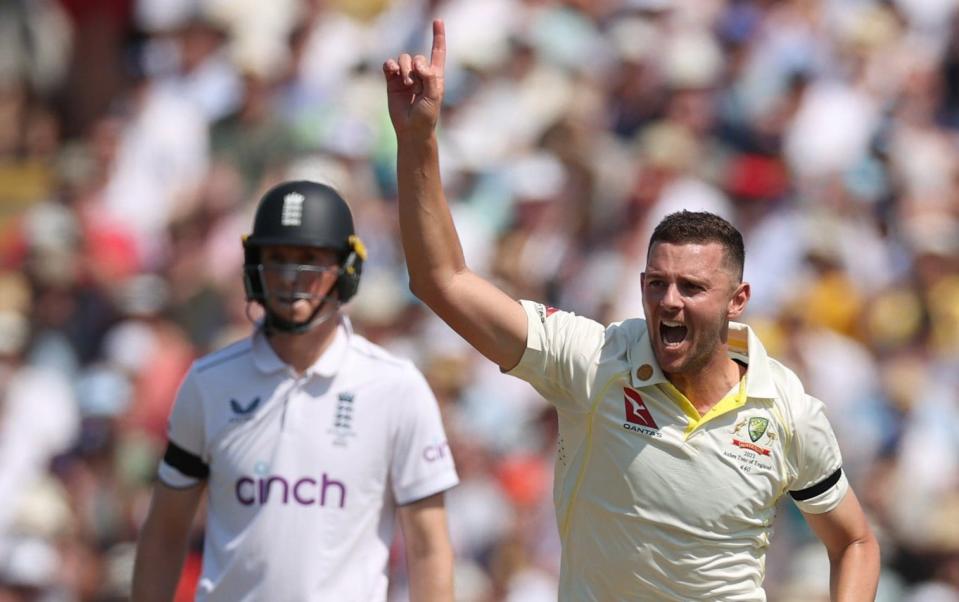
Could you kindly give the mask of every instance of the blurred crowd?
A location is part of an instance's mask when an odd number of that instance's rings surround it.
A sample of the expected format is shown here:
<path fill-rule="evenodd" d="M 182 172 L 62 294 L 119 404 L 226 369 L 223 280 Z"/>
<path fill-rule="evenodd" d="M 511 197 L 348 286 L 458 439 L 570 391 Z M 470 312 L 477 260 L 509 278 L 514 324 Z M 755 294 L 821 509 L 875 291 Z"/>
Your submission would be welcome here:
<path fill-rule="evenodd" d="M 381 63 L 404 50 L 428 51 L 430 19 L 445 18 L 449 45 L 444 114 L 439 135 L 445 185 L 469 264 L 512 293 L 607 322 L 642 315 L 639 281 L 651 228 L 668 212 L 700 208 L 723 215 L 744 231 L 753 297 L 746 317 L 774 355 L 801 375 L 810 393 L 822 399 L 839 438 L 846 470 L 880 537 L 884 557 L 879 601 L 947 602 L 959 600 L 959 1 L 950 0 L 0 0 L 0 492 L 0 601 L 116 601 L 128 598 L 134 546 L 165 441 L 165 422 L 180 379 L 195 358 L 251 332 L 241 285 L 241 235 L 248 231 L 258 195 L 281 179 L 310 178 L 335 185 L 350 202 L 370 254 L 357 298 L 347 308 L 356 329 L 375 342 L 418 363 L 441 404 L 462 481 L 447 497 L 456 560 L 457 599 L 473 602 L 555 600 L 560 551 L 551 498 L 556 415 L 526 384 L 502 375 L 420 305 L 409 293 L 396 224 L 395 144 L 386 109 Z M 790 502 L 781 505 L 767 563 L 766 589 L 772 602 L 828 600 L 827 556 Z M 187 600 L 199 569 L 203 525 L 200 519 L 178 597 Z M 391 599 L 406 599 L 402 546 L 395 546 Z"/>

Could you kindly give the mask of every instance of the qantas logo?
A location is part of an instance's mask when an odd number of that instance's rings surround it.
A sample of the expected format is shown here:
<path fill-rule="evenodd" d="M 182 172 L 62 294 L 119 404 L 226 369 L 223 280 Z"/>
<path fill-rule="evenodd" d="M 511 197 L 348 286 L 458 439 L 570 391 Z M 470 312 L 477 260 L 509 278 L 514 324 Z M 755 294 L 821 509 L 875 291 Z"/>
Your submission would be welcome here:
<path fill-rule="evenodd" d="M 634 424 L 654 429 L 660 429 L 646 406 L 645 402 L 639 392 L 633 389 L 624 387 L 625 418 L 628 423 Z"/>

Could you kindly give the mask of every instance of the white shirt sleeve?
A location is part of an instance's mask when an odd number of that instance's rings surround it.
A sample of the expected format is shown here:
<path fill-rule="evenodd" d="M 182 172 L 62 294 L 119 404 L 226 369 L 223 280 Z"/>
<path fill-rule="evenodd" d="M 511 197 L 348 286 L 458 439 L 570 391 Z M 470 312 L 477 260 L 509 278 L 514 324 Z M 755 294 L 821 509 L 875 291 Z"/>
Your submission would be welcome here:
<path fill-rule="evenodd" d="M 408 504 L 453 487 L 459 482 L 437 402 L 425 379 L 419 372 L 411 368 L 410 373 L 398 395 L 391 468 L 391 479 L 394 498 L 398 505 Z"/>
<path fill-rule="evenodd" d="M 191 370 L 181 384 L 168 423 L 168 447 L 159 467 L 158 474 L 160 480 L 171 487 L 182 488 L 193 486 L 205 478 L 202 474 L 204 470 L 208 470 L 205 449 L 205 422 L 203 416 L 202 397 L 195 372 Z"/>
<path fill-rule="evenodd" d="M 541 395 L 559 408 L 585 412 L 589 410 L 588 403 L 592 393 L 592 383 L 600 352 L 605 342 L 605 328 L 593 320 L 526 300 L 520 302 L 527 314 L 528 331 L 526 349 L 518 365 L 507 373 L 529 382 Z"/>
<path fill-rule="evenodd" d="M 789 493 L 800 510 L 808 513 L 817 514 L 827 512 L 837 507 L 849 490 L 849 484 L 842 470 L 842 462 L 840 450 L 834 433 L 825 415 L 822 401 L 805 394 L 804 399 L 795 412 L 795 439 L 792 448 L 793 456 L 790 460 L 797 474 L 788 487 Z"/>

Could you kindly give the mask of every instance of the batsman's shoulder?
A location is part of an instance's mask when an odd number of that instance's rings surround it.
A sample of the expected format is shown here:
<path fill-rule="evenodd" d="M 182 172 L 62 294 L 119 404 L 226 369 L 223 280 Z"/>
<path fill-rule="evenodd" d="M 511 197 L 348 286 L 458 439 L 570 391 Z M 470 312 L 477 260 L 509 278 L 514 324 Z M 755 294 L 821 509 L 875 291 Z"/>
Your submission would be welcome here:
<path fill-rule="evenodd" d="M 350 348 L 356 361 L 365 363 L 369 370 L 396 374 L 414 373 L 419 375 L 419 371 L 412 360 L 395 354 L 381 346 L 374 343 L 362 336 L 354 333 L 350 338 Z"/>
<path fill-rule="evenodd" d="M 249 361 L 249 357 L 252 352 L 252 341 L 250 337 L 242 339 L 203 356 L 194 361 L 191 372 L 199 374 L 219 371 L 232 365 L 237 361 Z"/>

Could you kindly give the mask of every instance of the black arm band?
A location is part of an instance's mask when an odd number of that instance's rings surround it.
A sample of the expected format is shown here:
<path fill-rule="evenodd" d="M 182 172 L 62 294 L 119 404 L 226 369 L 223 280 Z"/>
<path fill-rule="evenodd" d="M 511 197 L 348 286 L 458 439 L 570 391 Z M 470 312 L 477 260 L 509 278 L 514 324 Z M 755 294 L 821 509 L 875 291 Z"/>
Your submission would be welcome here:
<path fill-rule="evenodd" d="M 177 470 L 184 475 L 195 478 L 202 479 L 206 479 L 209 475 L 209 469 L 208 465 L 204 463 L 200 457 L 180 447 L 170 440 L 162 460 L 168 465 Z"/>
<path fill-rule="evenodd" d="M 810 499 L 820 495 L 828 490 L 838 483 L 842 474 L 842 468 L 840 467 L 833 473 L 822 481 L 807 488 L 797 491 L 789 491 L 790 496 L 797 501 L 802 501 Z"/>

